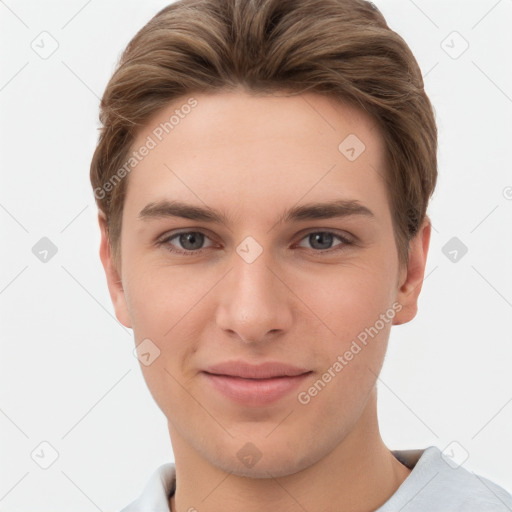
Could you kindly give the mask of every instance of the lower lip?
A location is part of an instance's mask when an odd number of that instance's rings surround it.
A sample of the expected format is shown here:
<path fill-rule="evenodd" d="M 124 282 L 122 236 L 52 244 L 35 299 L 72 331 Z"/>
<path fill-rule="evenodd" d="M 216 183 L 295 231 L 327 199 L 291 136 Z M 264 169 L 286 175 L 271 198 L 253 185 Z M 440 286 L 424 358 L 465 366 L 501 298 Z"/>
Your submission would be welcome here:
<path fill-rule="evenodd" d="M 264 379 L 250 379 L 205 373 L 204 374 L 212 386 L 218 391 L 233 401 L 244 405 L 255 406 L 264 406 L 276 401 L 283 397 L 295 389 L 309 376 L 309 373 L 290 377 L 280 377 Z"/>

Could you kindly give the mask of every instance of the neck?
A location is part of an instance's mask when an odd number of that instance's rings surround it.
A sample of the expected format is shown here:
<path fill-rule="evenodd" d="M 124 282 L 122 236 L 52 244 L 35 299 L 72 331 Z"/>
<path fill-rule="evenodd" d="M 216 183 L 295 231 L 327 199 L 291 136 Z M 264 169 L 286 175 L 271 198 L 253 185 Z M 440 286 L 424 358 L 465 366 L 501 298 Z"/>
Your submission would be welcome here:
<path fill-rule="evenodd" d="M 206 461 L 174 430 L 171 435 L 175 457 L 177 490 L 170 500 L 171 512 L 188 512 L 196 509 L 202 512 L 233 512 L 237 511 L 256 512 L 273 509 L 285 512 L 302 512 L 306 510 L 332 510 L 334 506 L 339 512 L 368 512 L 376 510 L 391 497 L 409 474 L 410 470 L 400 463 L 385 446 L 379 433 L 376 410 L 376 391 L 374 390 L 359 421 L 345 438 L 327 456 L 303 470 L 278 478 L 250 478 L 226 472 Z"/>

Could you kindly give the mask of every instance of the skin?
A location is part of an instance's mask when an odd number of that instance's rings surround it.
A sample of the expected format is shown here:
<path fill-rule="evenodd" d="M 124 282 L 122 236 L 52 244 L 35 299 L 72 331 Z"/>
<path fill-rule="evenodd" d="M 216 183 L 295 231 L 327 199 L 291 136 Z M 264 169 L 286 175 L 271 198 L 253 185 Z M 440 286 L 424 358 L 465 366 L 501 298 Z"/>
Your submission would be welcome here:
<path fill-rule="evenodd" d="M 382 441 L 377 420 L 376 381 L 384 359 L 391 326 L 409 322 L 415 315 L 425 269 L 431 227 L 427 218 L 410 244 L 408 265 L 399 265 L 386 187 L 382 136 L 372 119 L 362 111 L 317 94 L 256 96 L 241 89 L 212 95 L 195 94 L 198 104 L 129 174 L 122 222 L 120 267 L 115 267 L 102 213 L 98 216 L 102 233 L 100 254 L 118 321 L 133 329 L 136 344 L 149 337 L 161 353 L 149 366 L 141 365 L 142 373 L 155 400 L 167 419 L 176 464 L 177 490 L 169 502 L 172 511 L 292 511 L 371 511 L 387 501 L 411 471 L 396 460 Z M 252 407 L 234 403 L 207 384 L 201 371 L 206 365 L 235 359 L 251 362 L 278 361 L 308 368 L 312 372 L 300 388 L 266 407 Z M 306 404 L 298 403 L 297 392 L 309 389 L 362 332 L 395 304 L 401 309 L 324 388 Z M 363 215 L 278 223 L 284 211 L 294 205 L 350 198 L 372 210 L 373 217 Z M 165 199 L 176 199 L 226 212 L 228 225 L 170 217 L 139 219 L 139 213 L 147 204 Z M 140 147 L 158 124 L 167 120 L 188 98 L 182 98 L 156 114 L 138 135 L 133 147 Z M 352 163 L 337 148 L 349 134 L 355 134 L 367 147 Z M 250 264 L 235 251 L 248 235 L 255 239 L 263 252 Z M 183 245 L 178 237 L 159 245 L 158 240 L 184 230 L 204 233 L 204 241 Z M 243 464 L 236 453 L 250 441 L 262 456 L 251 468 Z M 325 231 L 352 238 L 353 244 L 344 244 L 335 236 L 323 246 L 307 235 Z M 169 251 L 196 251 L 202 246 L 201 253 L 184 256 Z"/>

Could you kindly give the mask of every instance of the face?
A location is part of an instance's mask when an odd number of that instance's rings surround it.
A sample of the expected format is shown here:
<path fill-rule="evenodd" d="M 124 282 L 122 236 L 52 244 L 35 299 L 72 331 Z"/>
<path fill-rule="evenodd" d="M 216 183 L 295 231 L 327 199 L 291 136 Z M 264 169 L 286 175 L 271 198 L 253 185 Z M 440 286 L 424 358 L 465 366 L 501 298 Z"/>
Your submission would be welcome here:
<path fill-rule="evenodd" d="M 316 94 L 257 96 L 240 91 L 195 96 L 195 107 L 181 110 L 179 122 L 161 136 L 161 126 L 189 99 L 184 97 L 156 115 L 138 135 L 132 149 L 143 147 L 151 139 L 156 143 L 128 175 L 121 234 L 121 269 L 113 269 L 105 231 L 101 251 L 118 320 L 133 329 L 136 345 L 141 344 L 141 368 L 151 393 L 168 420 L 175 453 L 185 446 L 213 465 L 236 474 L 258 476 L 290 474 L 314 464 L 338 447 L 361 423 L 383 361 L 391 325 L 405 322 L 414 316 L 429 236 L 412 245 L 409 268 L 399 266 L 385 180 L 383 141 L 375 123 L 361 111 Z"/>

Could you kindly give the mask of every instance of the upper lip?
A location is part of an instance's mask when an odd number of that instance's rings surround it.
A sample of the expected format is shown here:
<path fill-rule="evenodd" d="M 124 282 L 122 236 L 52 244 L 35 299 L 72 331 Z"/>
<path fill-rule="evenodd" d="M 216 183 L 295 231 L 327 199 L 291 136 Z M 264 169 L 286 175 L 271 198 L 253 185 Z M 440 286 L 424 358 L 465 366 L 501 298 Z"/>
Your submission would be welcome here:
<path fill-rule="evenodd" d="M 218 375 L 243 378 L 260 379 L 301 375 L 309 372 L 310 370 L 278 362 L 267 362 L 255 365 L 242 361 L 229 361 L 210 366 L 204 370 L 206 373 Z"/>

